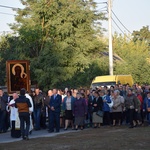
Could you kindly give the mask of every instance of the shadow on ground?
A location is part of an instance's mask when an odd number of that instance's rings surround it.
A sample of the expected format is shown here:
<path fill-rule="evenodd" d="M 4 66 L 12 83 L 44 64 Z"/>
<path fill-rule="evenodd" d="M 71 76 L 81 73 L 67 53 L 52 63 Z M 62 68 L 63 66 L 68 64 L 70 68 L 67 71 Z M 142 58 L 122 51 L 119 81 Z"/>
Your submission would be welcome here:
<path fill-rule="evenodd" d="M 17 142 L 0 144 L 0 150 L 98 150 L 96 149 L 103 150 L 149 150 L 150 148 L 150 127 L 139 127 L 131 129 L 130 129 L 126 127 L 100 127 L 102 128 L 92 129 L 87 129 L 79 132 L 67 133 L 66 133 L 52 137 L 45 137 L 33 139 L 31 139 L 28 141 L 19 141 Z"/>

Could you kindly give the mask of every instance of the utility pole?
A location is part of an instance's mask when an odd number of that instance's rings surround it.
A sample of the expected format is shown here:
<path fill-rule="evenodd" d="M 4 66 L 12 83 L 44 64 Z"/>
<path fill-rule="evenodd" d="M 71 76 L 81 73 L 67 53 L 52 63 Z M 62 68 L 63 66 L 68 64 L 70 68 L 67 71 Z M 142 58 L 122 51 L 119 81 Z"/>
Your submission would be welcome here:
<path fill-rule="evenodd" d="M 109 34 L 109 74 L 112 75 L 113 75 L 113 55 L 112 40 L 112 0 L 108 0 L 108 20 L 109 28 L 108 27 Z"/>

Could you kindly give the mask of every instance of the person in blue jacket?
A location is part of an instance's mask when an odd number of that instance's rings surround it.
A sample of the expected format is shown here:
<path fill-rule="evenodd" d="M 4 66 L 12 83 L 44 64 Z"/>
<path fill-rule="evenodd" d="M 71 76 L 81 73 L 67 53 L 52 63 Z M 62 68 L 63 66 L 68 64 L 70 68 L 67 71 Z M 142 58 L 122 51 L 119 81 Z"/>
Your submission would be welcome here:
<path fill-rule="evenodd" d="M 111 124 L 110 119 L 110 108 L 108 104 L 106 103 L 111 103 L 111 100 L 109 94 L 108 96 L 108 91 L 101 90 L 100 93 L 101 98 L 102 96 L 103 102 L 103 109 L 104 113 L 103 120 L 103 125 L 110 125 Z"/>
<path fill-rule="evenodd" d="M 149 125 L 150 127 L 150 90 L 148 93 L 147 91 L 147 95 L 144 100 L 143 107 L 143 112 L 146 112 L 147 113 L 147 117 Z"/>
<path fill-rule="evenodd" d="M 65 112 L 65 126 L 64 130 L 67 130 L 69 124 L 73 125 L 72 126 L 72 129 L 74 129 L 73 120 L 73 112 L 72 112 L 74 105 L 75 98 L 72 96 L 72 92 L 71 91 L 67 91 L 67 95 L 64 99 L 63 104 L 63 109 Z"/>
<path fill-rule="evenodd" d="M 53 95 L 51 96 L 49 106 L 50 110 L 49 114 L 50 113 L 49 115 L 50 119 L 49 118 L 50 122 L 49 129 L 49 133 L 55 132 L 54 131 L 54 122 L 56 127 L 56 132 L 59 132 L 60 130 L 60 117 L 61 105 L 62 99 L 61 95 L 57 94 L 58 90 L 57 89 L 53 89 Z"/>

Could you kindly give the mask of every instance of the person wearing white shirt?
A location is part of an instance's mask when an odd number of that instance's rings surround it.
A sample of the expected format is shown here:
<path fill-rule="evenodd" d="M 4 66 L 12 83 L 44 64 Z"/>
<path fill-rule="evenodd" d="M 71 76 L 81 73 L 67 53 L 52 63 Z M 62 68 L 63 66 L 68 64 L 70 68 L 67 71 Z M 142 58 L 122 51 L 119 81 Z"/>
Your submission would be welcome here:
<path fill-rule="evenodd" d="M 13 93 L 13 98 L 9 103 L 8 105 L 10 113 L 10 117 L 11 127 L 11 137 L 16 138 L 17 138 L 21 137 L 20 124 L 19 116 L 18 112 L 18 108 L 15 108 L 15 101 L 18 97 L 18 94 L 17 93 Z"/>
<path fill-rule="evenodd" d="M 32 97 L 26 92 L 25 96 L 27 97 L 25 98 L 28 98 L 32 106 L 30 108 L 29 106 L 30 119 L 30 125 L 29 132 L 31 135 L 33 128 L 33 123 L 32 116 L 33 110 L 34 110 Z"/>

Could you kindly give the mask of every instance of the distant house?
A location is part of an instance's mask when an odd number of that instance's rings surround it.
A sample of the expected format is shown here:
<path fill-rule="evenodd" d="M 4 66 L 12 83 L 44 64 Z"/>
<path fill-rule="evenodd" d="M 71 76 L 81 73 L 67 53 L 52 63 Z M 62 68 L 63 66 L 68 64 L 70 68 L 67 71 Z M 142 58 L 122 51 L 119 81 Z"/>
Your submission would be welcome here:
<path fill-rule="evenodd" d="M 113 54 L 113 60 L 115 61 L 119 61 L 123 62 L 124 60 L 116 54 Z M 103 51 L 105 52 L 100 52 L 100 55 L 105 57 L 109 57 L 109 52 Z"/>

